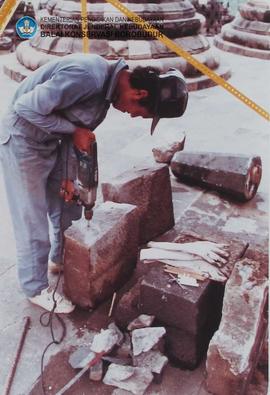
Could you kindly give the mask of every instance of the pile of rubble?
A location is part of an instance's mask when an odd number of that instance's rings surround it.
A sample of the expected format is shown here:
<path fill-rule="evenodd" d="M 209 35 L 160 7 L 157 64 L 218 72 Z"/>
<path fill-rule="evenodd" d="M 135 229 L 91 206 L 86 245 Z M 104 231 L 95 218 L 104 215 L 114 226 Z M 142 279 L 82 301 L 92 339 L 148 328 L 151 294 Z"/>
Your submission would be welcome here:
<path fill-rule="evenodd" d="M 89 369 L 89 379 L 95 381 L 101 381 L 103 378 L 103 383 L 128 391 L 133 394 L 138 395 L 143 395 L 151 382 L 160 383 L 163 371 L 168 362 L 168 358 L 162 353 L 163 349 L 163 338 L 166 332 L 165 327 L 151 327 L 155 317 L 147 315 L 140 315 L 128 325 L 127 331 L 123 333 L 114 323 L 109 324 L 108 328 L 95 335 L 91 344 L 92 345 L 80 347 L 70 355 L 69 362 L 74 369 Z"/>

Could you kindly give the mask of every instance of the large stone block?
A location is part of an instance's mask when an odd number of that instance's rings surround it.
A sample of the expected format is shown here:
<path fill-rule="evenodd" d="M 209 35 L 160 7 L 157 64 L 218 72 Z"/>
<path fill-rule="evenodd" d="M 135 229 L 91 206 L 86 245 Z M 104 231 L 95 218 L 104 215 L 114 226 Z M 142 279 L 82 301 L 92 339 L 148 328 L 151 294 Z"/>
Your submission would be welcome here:
<path fill-rule="evenodd" d="M 221 316 L 220 312 L 216 312 L 216 314 L 212 314 L 212 316 L 208 316 L 206 322 L 196 335 L 187 332 L 180 329 L 168 326 L 166 327 L 165 346 L 166 353 L 172 362 L 183 368 L 192 370 L 196 368 L 204 357 L 207 351 L 210 340 L 214 333 L 217 329 L 220 321 Z"/>
<path fill-rule="evenodd" d="M 64 274 L 64 288 L 66 293 L 74 303 L 84 308 L 92 308 L 98 303 L 112 295 L 112 293 L 126 281 L 131 273 L 136 263 L 138 243 L 139 218 L 137 208 L 131 205 L 108 202 L 102 204 L 94 211 L 94 215 L 89 227 L 84 219 L 73 223 L 73 224 L 65 233 Z"/>
<path fill-rule="evenodd" d="M 137 318 L 140 313 L 139 306 L 140 284 L 141 280 L 138 280 L 135 285 L 130 288 L 129 291 L 124 294 L 118 302 L 114 310 L 114 318 L 117 324 L 121 328 L 126 329 L 130 322 Z"/>
<path fill-rule="evenodd" d="M 119 175 L 109 182 L 102 184 L 102 189 L 104 201 L 108 200 L 120 203 L 129 203 L 137 206 L 140 214 L 140 242 L 143 243 L 147 242 L 170 229 L 174 226 L 174 219 L 171 188 L 169 170 L 167 165 L 156 165 L 149 168 L 136 168 Z"/>
<path fill-rule="evenodd" d="M 174 282 L 169 281 L 171 280 L 169 275 L 163 271 L 163 266 L 157 263 L 148 273 L 141 282 L 140 295 L 140 309 L 143 313 L 154 315 L 161 324 L 171 326 L 185 331 L 193 335 L 197 335 L 213 311 L 221 311 L 222 307 L 222 294 L 223 286 L 219 283 L 217 284 L 209 280 L 205 280 L 204 282 L 200 282 L 198 287 L 187 287 L 183 288 Z"/>
<path fill-rule="evenodd" d="M 208 350 L 207 365 L 207 385 L 210 392 L 219 395 L 243 395 L 247 393 L 247 388 L 259 357 L 265 330 L 265 321 L 264 314 L 268 290 L 268 286 L 267 279 L 261 275 L 258 262 L 244 259 L 236 264 L 230 278 L 226 284 L 224 298 L 222 314 L 222 319 L 218 330 L 213 337 Z"/>

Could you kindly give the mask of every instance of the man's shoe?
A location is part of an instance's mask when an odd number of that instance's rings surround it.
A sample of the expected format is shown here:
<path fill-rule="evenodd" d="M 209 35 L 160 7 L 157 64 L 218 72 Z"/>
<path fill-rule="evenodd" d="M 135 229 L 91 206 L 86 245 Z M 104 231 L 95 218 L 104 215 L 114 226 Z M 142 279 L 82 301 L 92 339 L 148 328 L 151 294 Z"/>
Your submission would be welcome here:
<path fill-rule="evenodd" d="M 64 265 L 61 263 L 56 263 L 50 260 L 48 263 L 48 269 L 49 273 L 54 274 L 59 274 L 59 273 L 63 272 Z"/>
<path fill-rule="evenodd" d="M 54 312 L 62 314 L 60 313 L 66 314 L 70 313 L 75 309 L 75 305 L 73 305 L 71 301 L 66 298 L 65 296 L 61 295 L 57 292 L 53 293 L 55 292 L 54 291 L 51 287 L 49 287 L 43 290 L 42 290 L 40 295 L 38 295 L 28 298 L 30 302 L 39 306 L 43 308 L 48 311 L 52 310 L 54 306 L 53 294 L 54 293 L 54 297 L 54 298 L 56 302 L 56 306 Z"/>

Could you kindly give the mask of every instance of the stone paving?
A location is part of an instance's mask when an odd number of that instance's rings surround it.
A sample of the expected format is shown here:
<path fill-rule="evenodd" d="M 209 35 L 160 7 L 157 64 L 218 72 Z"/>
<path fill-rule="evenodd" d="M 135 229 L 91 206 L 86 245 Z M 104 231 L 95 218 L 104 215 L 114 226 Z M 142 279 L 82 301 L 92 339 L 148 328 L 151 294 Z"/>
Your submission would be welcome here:
<path fill-rule="evenodd" d="M 253 237 L 259 246 L 267 247 L 267 228 L 269 177 L 269 127 L 266 121 L 221 88 L 216 87 L 191 93 L 188 107 L 185 115 L 181 119 L 161 120 L 156 133 L 160 136 L 168 130 L 175 129 L 185 130 L 187 134 L 186 149 L 193 150 L 240 153 L 261 155 L 263 163 L 263 175 L 260 187 L 255 200 L 245 205 L 231 204 L 224 199 L 220 199 L 215 212 L 224 219 L 223 230 L 233 232 L 234 236 Z M 42 310 L 29 304 L 18 287 L 14 238 L 2 178 L 0 172 L 0 216 L 1 220 L 0 231 L 0 260 L 1 264 L 0 275 L 0 358 L 1 362 L 0 393 L 12 362 L 21 328 L 23 317 L 27 315 L 31 316 L 32 324 L 27 336 L 25 345 L 12 389 L 11 395 L 28 395 L 33 383 L 40 375 L 40 360 L 43 349 L 50 341 L 49 330 L 40 326 L 39 319 Z M 132 168 L 135 163 L 143 162 L 148 164 L 152 162 L 151 148 L 144 149 L 144 142 L 149 141 L 150 121 L 141 119 L 132 120 L 125 114 L 121 114 L 111 109 L 106 120 L 96 131 L 99 149 L 100 180 L 105 181 L 125 170 Z M 57 382 L 64 385 L 73 375 L 73 371 L 67 366 L 65 350 L 71 345 L 82 344 L 92 337 L 91 329 L 99 329 L 106 321 L 109 304 L 107 303 L 92 314 L 76 312 L 66 319 L 67 329 L 67 338 L 60 347 L 52 347 L 48 353 L 46 362 L 51 355 L 55 356 L 48 369 L 47 381 L 53 385 Z M 232 75 L 230 82 L 263 107 L 269 108 L 270 93 L 268 88 L 269 76 L 269 62 L 265 60 L 247 58 L 219 51 L 221 55 L 231 67 Z M 204 385 L 204 362 L 193 373 L 168 366 L 162 385 L 152 385 L 147 392 L 148 395 L 207 395 Z M 192 203 L 199 202 L 199 208 L 195 206 L 198 216 L 202 208 L 202 217 L 206 215 L 208 209 L 201 203 L 206 199 L 209 204 L 209 194 L 203 194 L 200 188 L 187 187 L 172 180 L 175 216 L 176 222 L 187 213 Z M 68 394 L 109 394 L 113 389 L 99 385 L 90 385 L 87 377 Z M 0 101 L 0 116 L 4 111 L 17 85 L 1 73 L 0 80 L 2 94 Z M 235 215 L 227 215 L 225 210 L 238 210 L 240 216 L 237 221 Z M 5 55 L 0 57 L 0 65 L 4 63 Z M 32 393 L 41 394 L 40 388 Z M 245 217 L 245 221 L 241 224 L 241 217 Z"/>

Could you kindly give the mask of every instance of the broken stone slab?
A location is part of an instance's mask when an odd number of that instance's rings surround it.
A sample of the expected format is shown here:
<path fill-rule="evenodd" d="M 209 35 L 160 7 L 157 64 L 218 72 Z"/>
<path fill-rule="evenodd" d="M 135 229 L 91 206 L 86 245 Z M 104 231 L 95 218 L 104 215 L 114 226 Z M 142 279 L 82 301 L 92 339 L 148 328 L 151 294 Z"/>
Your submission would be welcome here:
<path fill-rule="evenodd" d="M 220 395 L 242 395 L 246 394 L 248 386 L 260 355 L 260 351 L 264 336 L 265 328 L 265 321 L 264 314 L 267 300 L 268 290 L 268 281 L 260 272 L 260 263 L 247 259 L 237 262 L 229 279 L 226 285 L 225 290 L 222 313 L 222 319 L 218 330 L 214 335 L 210 343 L 207 355 L 207 386 L 210 392 Z"/>
<path fill-rule="evenodd" d="M 110 352 L 113 348 L 113 347 L 119 343 L 119 339 L 120 337 L 118 332 L 114 329 L 107 329 L 105 330 L 101 330 L 101 332 L 95 335 L 93 339 L 93 341 L 91 345 L 91 351 L 95 352 L 96 353 L 106 353 Z"/>
<path fill-rule="evenodd" d="M 150 328 L 146 328 L 136 329 L 132 331 L 132 337 L 133 355 L 136 356 L 140 355 L 141 353 L 146 352 L 152 349 L 156 346 L 157 346 L 160 341 L 165 334 L 167 330 L 163 327 L 152 327 Z"/>
<path fill-rule="evenodd" d="M 89 379 L 92 381 L 101 381 L 103 376 L 103 362 L 101 359 L 100 361 L 90 368 L 89 373 Z"/>
<path fill-rule="evenodd" d="M 139 355 L 133 357 L 133 365 L 136 366 L 149 369 L 151 372 L 160 375 L 165 367 L 168 363 L 168 358 L 162 354 L 157 350 L 151 350 L 147 352 L 143 352 Z"/>
<path fill-rule="evenodd" d="M 138 243 L 139 217 L 136 207 L 128 204 L 120 204 L 112 202 L 107 202 L 102 204 L 94 210 L 94 214 L 89 227 L 84 219 L 73 222 L 72 226 L 66 230 L 65 235 L 64 272 L 64 288 L 65 292 L 72 302 L 84 308 L 93 308 L 99 303 L 111 296 L 123 283 L 125 283 L 132 272 L 136 263 Z"/>
<path fill-rule="evenodd" d="M 122 174 L 114 178 L 109 182 L 102 184 L 103 201 L 111 201 L 121 203 L 129 203 L 137 206 L 140 214 L 140 243 L 145 243 L 162 234 L 174 226 L 174 219 L 169 169 L 166 165 L 158 164 L 152 167 L 137 167 Z"/>
<path fill-rule="evenodd" d="M 153 379 L 153 376 L 150 370 L 143 368 L 128 366 L 124 366 L 113 364 L 111 364 L 108 369 L 103 381 L 104 384 L 111 385 L 131 392 L 135 395 L 143 395 L 148 387 L 151 383 Z"/>
<path fill-rule="evenodd" d="M 224 287 L 222 283 L 218 283 L 207 280 L 198 283 L 199 287 L 180 287 L 176 282 L 172 280 L 168 273 L 164 272 L 163 265 L 156 262 L 144 277 L 141 283 L 140 294 L 140 309 L 146 314 L 153 314 L 160 323 L 165 326 L 171 326 L 186 331 L 191 334 L 196 335 L 203 326 L 213 311 L 221 311 L 222 307 L 222 299 Z"/>
<path fill-rule="evenodd" d="M 75 369 L 81 369 L 85 367 L 85 366 L 96 358 L 96 353 L 91 351 L 90 346 L 91 345 L 87 346 L 82 346 L 77 349 L 70 355 L 69 360 L 70 365 Z"/>
<path fill-rule="evenodd" d="M 134 329 L 138 329 L 142 328 L 149 327 L 151 326 L 155 318 L 155 316 L 151 315 L 142 314 L 136 318 L 131 322 L 129 324 L 127 328 L 129 331 L 133 331 Z"/>
<path fill-rule="evenodd" d="M 162 145 L 153 148 L 152 151 L 156 162 L 161 163 L 165 163 L 169 164 L 171 161 L 175 153 L 184 149 L 185 136 L 182 141 L 177 141 L 166 143 Z"/>

